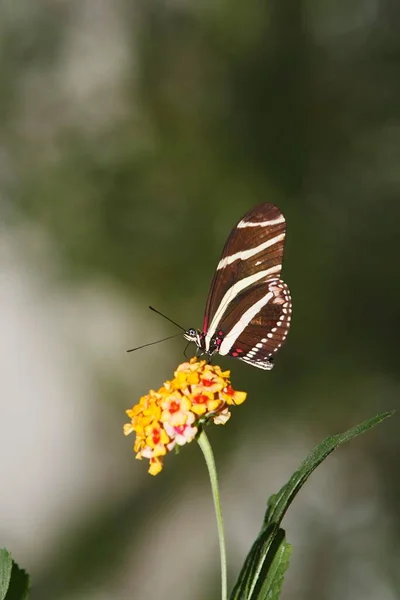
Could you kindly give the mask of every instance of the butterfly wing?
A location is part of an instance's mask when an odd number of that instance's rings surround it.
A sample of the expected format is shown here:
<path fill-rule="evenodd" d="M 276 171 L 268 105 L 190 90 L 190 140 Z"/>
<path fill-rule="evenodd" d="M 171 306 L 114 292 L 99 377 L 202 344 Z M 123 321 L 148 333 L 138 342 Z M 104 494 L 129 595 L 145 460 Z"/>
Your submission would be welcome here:
<path fill-rule="evenodd" d="M 260 300 L 263 292 L 268 293 L 265 286 L 268 279 L 278 278 L 281 272 L 286 228 L 285 220 L 281 212 L 274 204 L 264 203 L 252 209 L 240 220 L 232 231 L 225 245 L 211 284 L 205 311 L 203 330 L 205 337 L 206 351 L 210 348 L 211 341 L 219 329 L 228 334 L 235 325 L 235 317 L 239 322 L 244 312 L 250 308 L 254 303 Z"/>
<path fill-rule="evenodd" d="M 261 369 L 271 369 L 273 365 L 272 360 L 275 353 L 282 345 L 286 338 L 290 325 L 292 310 L 292 303 L 288 286 L 280 279 L 272 278 L 266 282 L 260 283 L 242 292 L 230 305 L 224 316 L 220 326 L 221 331 L 226 332 L 219 348 L 219 353 L 237 358 Z"/>

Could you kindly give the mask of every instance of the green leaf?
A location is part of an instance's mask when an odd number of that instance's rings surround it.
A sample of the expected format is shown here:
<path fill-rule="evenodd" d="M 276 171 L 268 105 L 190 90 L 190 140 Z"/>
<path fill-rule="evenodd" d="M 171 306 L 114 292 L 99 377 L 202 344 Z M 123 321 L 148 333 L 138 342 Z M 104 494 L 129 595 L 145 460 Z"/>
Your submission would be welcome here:
<path fill-rule="evenodd" d="M 30 579 L 27 573 L 22 569 L 13 561 L 10 553 L 4 548 L 0 550 L 0 600 L 24 600 L 28 597 L 30 584 Z"/>
<path fill-rule="evenodd" d="M 258 578 L 252 596 L 261 600 L 278 600 L 280 595 L 285 573 L 288 567 L 292 549 L 291 545 L 286 542 L 284 529 L 280 529 L 277 534 L 273 542 L 274 548 L 271 548 L 272 563 L 264 565 L 263 569 Z"/>
<path fill-rule="evenodd" d="M 366 421 L 343 433 L 328 437 L 321 443 L 308 455 L 299 468 L 277 494 L 270 497 L 262 528 L 246 559 L 239 577 L 230 597 L 230 600 L 268 600 L 278 598 L 285 568 L 287 568 L 290 552 L 289 546 L 284 539 L 284 533 L 280 526 L 281 521 L 293 500 L 301 488 L 318 465 L 334 450 L 346 442 L 370 429 L 388 417 L 393 415 L 395 411 L 389 411 Z M 280 572 L 281 576 L 279 588 L 275 583 L 273 588 L 270 571 L 278 558 L 280 549 L 286 559 L 285 566 Z M 283 542 L 287 547 L 283 553 Z"/>
<path fill-rule="evenodd" d="M 0 551 L 0 600 L 4 600 L 10 583 L 11 578 L 12 566 L 12 559 L 10 554 L 5 548 L 1 548 Z"/>
<path fill-rule="evenodd" d="M 367 431 L 387 418 L 393 415 L 395 411 L 394 410 L 378 415 L 365 421 L 343 433 L 334 435 L 327 438 L 318 445 L 312 451 L 303 462 L 300 467 L 292 476 L 287 484 L 282 487 L 280 491 L 269 499 L 268 504 L 268 509 L 264 521 L 264 528 L 272 523 L 279 525 L 283 517 L 294 498 L 311 474 L 323 460 L 337 448 L 357 436 Z"/>

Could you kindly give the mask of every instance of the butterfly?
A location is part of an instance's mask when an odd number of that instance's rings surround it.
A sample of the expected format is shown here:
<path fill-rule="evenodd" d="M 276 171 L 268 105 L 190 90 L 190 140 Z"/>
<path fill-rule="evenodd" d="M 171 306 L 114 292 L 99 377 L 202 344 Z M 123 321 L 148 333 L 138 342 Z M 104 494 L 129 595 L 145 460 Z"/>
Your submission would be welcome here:
<path fill-rule="evenodd" d="M 260 369 L 269 370 L 273 367 L 273 358 L 286 339 L 290 326 L 292 311 L 292 301 L 288 286 L 280 277 L 281 273 L 286 229 L 285 219 L 279 208 L 270 203 L 263 203 L 248 211 L 232 230 L 227 240 L 212 280 L 206 304 L 202 329 L 187 329 L 184 333 L 185 339 L 196 344 L 201 353 L 210 357 L 217 353 L 239 359 Z"/>

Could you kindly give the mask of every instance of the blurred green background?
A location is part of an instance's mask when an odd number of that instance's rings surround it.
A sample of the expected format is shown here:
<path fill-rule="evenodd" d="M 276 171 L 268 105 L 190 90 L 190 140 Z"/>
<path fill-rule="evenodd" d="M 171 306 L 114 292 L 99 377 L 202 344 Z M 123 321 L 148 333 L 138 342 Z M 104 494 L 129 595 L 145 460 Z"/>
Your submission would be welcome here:
<path fill-rule="evenodd" d="M 6 0 L 0 3 L 0 157 L 1 259 L 0 541 L 33 576 L 32 600 L 210 599 L 219 597 L 219 559 L 212 503 L 204 464 L 195 443 L 168 461 L 157 479 L 147 475 L 147 464 L 134 461 L 131 439 L 121 435 L 126 410 L 151 387 L 158 387 L 182 360 L 184 341 L 178 338 L 127 356 L 125 349 L 175 333 L 177 329 L 147 309 L 150 303 L 186 326 L 200 327 L 211 275 L 231 226 L 251 207 L 262 201 L 274 201 L 286 215 L 288 231 L 283 275 L 292 290 L 294 311 L 291 333 L 270 374 L 226 358 L 217 362 L 232 370 L 233 385 L 250 393 L 226 427 L 209 429 L 220 473 L 232 585 L 261 522 L 268 496 L 281 487 L 315 443 L 381 411 L 398 407 L 400 382 L 398 364 L 400 284 L 399 274 L 400 188 L 400 10 L 389 0 L 284 1 L 168 0 Z M 282 600 L 394 600 L 400 598 L 400 520 L 399 425 L 397 416 L 339 451 L 313 475 L 283 521 L 294 550 Z"/>

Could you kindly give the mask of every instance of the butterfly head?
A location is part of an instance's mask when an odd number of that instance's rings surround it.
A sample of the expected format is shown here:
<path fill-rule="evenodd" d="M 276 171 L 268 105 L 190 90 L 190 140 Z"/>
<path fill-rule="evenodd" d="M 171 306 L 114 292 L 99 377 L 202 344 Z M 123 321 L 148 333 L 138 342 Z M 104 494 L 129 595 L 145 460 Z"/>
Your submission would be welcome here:
<path fill-rule="evenodd" d="M 218 352 L 220 347 L 223 340 L 223 331 L 218 331 L 207 343 L 206 333 L 200 330 L 192 329 L 187 329 L 184 334 L 184 338 L 190 342 L 194 342 L 202 354 L 206 354 L 211 357 L 215 352 Z"/>
<path fill-rule="evenodd" d="M 186 330 L 184 334 L 184 338 L 190 342 L 194 342 L 200 350 L 204 351 L 205 349 L 205 345 L 204 341 L 205 337 L 204 333 L 202 331 L 195 329 L 191 328 Z"/>

